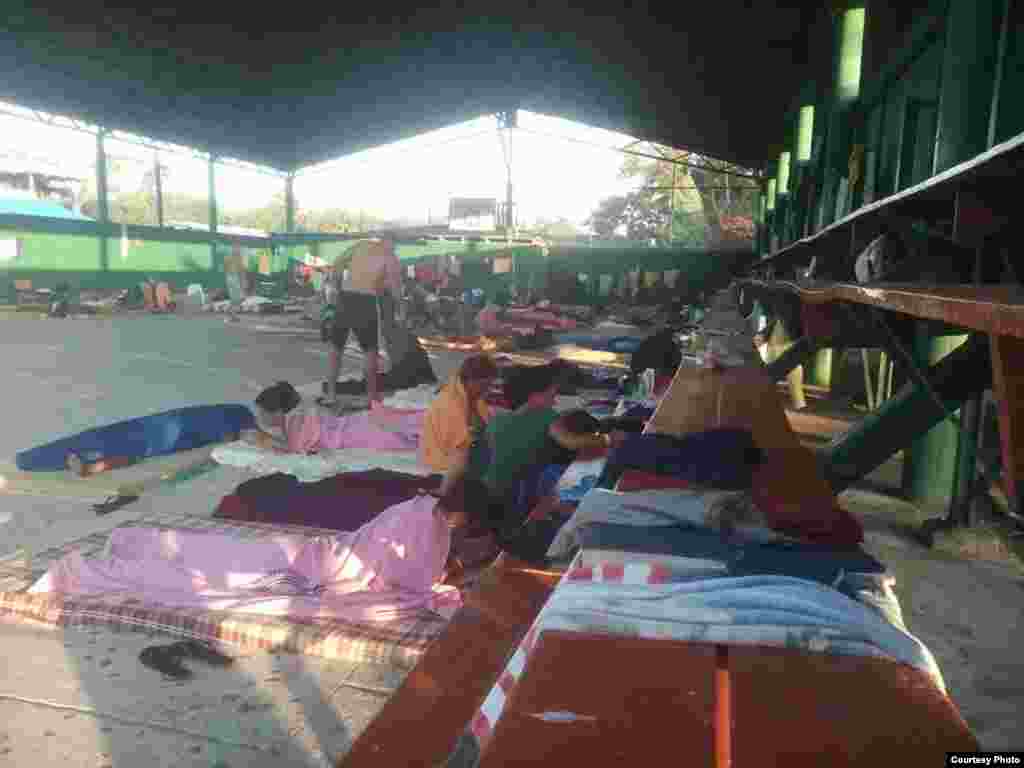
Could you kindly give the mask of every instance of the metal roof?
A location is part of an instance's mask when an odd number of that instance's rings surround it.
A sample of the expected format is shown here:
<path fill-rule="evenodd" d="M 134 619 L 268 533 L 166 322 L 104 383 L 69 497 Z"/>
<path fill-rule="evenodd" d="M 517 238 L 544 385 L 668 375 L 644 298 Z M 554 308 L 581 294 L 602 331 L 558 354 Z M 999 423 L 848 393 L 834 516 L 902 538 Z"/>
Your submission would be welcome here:
<path fill-rule="evenodd" d="M 289 171 L 513 106 L 563 117 L 707 154 L 757 169 L 778 152 L 784 140 L 784 117 L 809 70 L 828 77 L 831 38 L 827 3 L 754 0 L 718 0 L 705 4 L 637 5 L 617 10 L 611 2 L 584 9 L 557 3 L 505 5 L 495 14 L 465 11 L 448 2 L 415 9 L 385 2 L 291 7 L 279 4 L 143 4 L 139 9 L 117 8 L 92 0 L 74 2 L 6 0 L 0 27 L 0 99 Z"/>

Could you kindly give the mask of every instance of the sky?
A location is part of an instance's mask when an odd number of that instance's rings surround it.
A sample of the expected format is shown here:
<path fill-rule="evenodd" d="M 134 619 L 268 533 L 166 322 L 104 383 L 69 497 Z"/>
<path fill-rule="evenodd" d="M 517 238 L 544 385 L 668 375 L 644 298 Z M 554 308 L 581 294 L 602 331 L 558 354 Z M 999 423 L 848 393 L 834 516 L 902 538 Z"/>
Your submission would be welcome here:
<path fill-rule="evenodd" d="M 492 197 L 505 200 L 506 168 L 500 136 L 494 116 L 486 116 L 389 145 L 361 152 L 300 172 L 295 181 L 295 194 L 300 208 L 313 210 L 337 207 L 374 214 L 383 218 L 445 221 L 449 197 Z M 613 150 L 633 142 L 630 137 L 558 118 L 522 111 L 511 141 L 513 195 L 520 223 L 563 217 L 580 225 L 603 198 L 630 190 L 638 183 L 617 178 L 623 155 Z M 95 140 L 92 135 L 0 115 L 0 153 L 11 150 L 52 160 L 72 175 L 91 175 L 95 157 Z M 218 203 L 223 211 L 264 206 L 283 185 L 283 179 L 256 171 L 217 166 Z M 137 189 L 143 173 L 153 165 L 153 151 L 124 141 L 106 140 L 106 153 L 121 160 L 122 171 L 110 180 L 111 188 Z M 169 169 L 163 184 L 166 191 L 207 195 L 207 169 L 204 160 L 165 154 L 161 159 Z"/>

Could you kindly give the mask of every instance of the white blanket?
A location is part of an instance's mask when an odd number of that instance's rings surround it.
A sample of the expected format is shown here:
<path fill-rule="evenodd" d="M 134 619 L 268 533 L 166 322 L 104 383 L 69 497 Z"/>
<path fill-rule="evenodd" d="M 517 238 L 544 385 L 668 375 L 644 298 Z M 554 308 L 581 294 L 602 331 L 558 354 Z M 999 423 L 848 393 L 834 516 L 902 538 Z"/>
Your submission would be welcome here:
<path fill-rule="evenodd" d="M 333 451 L 325 451 L 315 455 L 303 455 L 287 453 L 278 453 L 261 449 L 243 441 L 239 441 L 215 447 L 211 457 L 219 464 L 242 468 L 259 475 L 282 473 L 292 475 L 302 482 L 315 482 L 345 472 L 365 471 L 376 468 L 427 477 L 433 472 L 419 463 L 417 452 L 393 452 L 352 449 Z"/>

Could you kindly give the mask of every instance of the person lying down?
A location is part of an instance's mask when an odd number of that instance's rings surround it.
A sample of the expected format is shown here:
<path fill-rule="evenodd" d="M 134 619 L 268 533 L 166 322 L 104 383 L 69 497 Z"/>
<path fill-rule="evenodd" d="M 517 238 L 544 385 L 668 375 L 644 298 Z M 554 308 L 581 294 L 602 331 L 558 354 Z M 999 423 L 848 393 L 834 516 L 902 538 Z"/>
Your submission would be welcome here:
<path fill-rule="evenodd" d="M 242 440 L 258 447 L 283 453 L 314 454 L 324 450 L 359 449 L 384 451 L 415 452 L 419 445 L 419 435 L 422 431 L 425 412 L 395 409 L 377 405 L 370 410 L 338 415 L 320 407 L 314 402 L 305 400 L 289 382 L 280 382 L 260 392 L 255 401 L 255 410 L 258 429 L 244 434 Z"/>
<path fill-rule="evenodd" d="M 443 585 L 449 567 L 453 532 L 468 525 L 471 513 L 465 493 L 458 487 L 445 497 L 423 494 L 390 507 L 356 531 L 328 535 L 276 534 L 254 539 L 218 532 L 136 526 L 117 528 L 111 534 L 105 556 L 88 558 L 74 551 L 57 562 L 27 591 L 31 593 L 58 593 L 75 595 L 130 594 L 146 603 L 300 619 L 337 619 L 349 621 L 390 621 L 427 609 L 450 617 L 462 602 L 457 589 Z"/>

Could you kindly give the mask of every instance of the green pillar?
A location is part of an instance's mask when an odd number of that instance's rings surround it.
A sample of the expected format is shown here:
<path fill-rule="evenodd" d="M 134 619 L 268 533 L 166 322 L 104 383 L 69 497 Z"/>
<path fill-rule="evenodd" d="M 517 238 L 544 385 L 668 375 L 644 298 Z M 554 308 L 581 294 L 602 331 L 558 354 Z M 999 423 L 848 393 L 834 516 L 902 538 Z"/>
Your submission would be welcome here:
<path fill-rule="evenodd" d="M 812 358 L 810 362 L 807 366 L 806 375 L 807 383 L 831 390 L 833 374 L 833 361 L 834 357 L 832 348 L 826 348 L 818 351 Z"/>
<path fill-rule="evenodd" d="M 997 78 L 999 47 L 1003 10 L 1003 0 L 950 0 L 946 26 L 946 40 L 942 79 L 938 135 L 935 157 L 935 172 L 939 173 L 975 156 L 987 149 L 992 108 L 993 86 Z"/>
<path fill-rule="evenodd" d="M 948 502 L 956 493 L 956 480 L 960 438 L 958 426 L 949 419 L 944 419 L 921 437 L 913 442 L 904 454 L 903 481 L 904 490 L 911 499 L 918 501 L 937 501 Z M 915 341 L 914 353 L 919 365 L 923 367 L 931 366 L 961 346 L 967 339 L 966 335 L 930 337 L 922 331 Z"/>
<path fill-rule="evenodd" d="M 841 193 L 845 189 L 852 143 L 852 129 L 849 118 L 852 110 L 860 95 L 864 30 L 866 22 L 865 0 L 851 0 L 836 14 L 835 29 L 835 50 L 832 107 L 829 114 L 822 173 L 822 192 L 820 196 L 819 224 L 827 225 L 843 214 L 845 207 Z"/>
<path fill-rule="evenodd" d="M 97 197 L 97 216 L 100 223 L 106 225 L 109 221 L 109 205 L 107 175 L 107 161 L 105 152 L 104 139 L 106 130 L 101 127 L 97 130 L 96 139 L 96 175 Z M 98 239 L 100 271 L 105 271 L 109 270 L 108 238 L 102 234 Z"/>
<path fill-rule="evenodd" d="M 294 186 L 294 174 L 289 173 L 285 181 L 285 224 L 286 232 L 295 232 L 295 209 Z"/>

